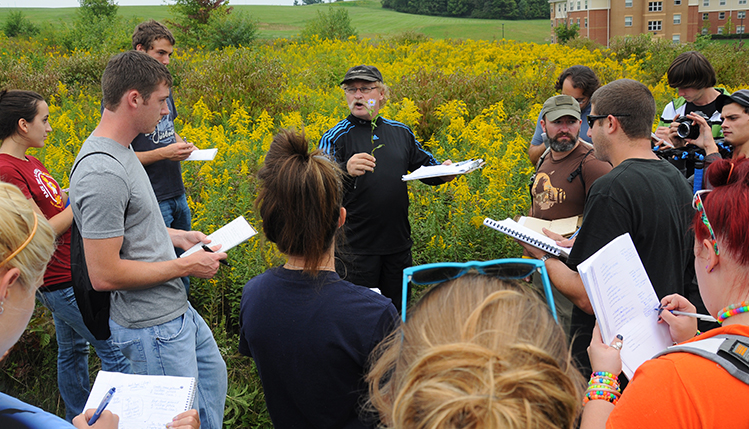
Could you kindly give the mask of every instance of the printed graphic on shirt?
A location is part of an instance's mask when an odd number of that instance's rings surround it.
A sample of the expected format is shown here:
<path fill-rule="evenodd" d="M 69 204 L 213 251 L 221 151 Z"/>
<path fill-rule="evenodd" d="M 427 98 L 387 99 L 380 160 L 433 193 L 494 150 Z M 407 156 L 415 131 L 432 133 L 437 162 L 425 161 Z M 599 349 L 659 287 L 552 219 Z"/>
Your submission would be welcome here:
<path fill-rule="evenodd" d="M 534 200 L 535 202 L 541 210 L 547 210 L 554 206 L 554 204 L 560 204 L 564 202 L 566 198 L 566 193 L 563 189 L 554 187 L 551 183 L 550 177 L 545 173 L 539 173 L 536 177 L 533 186 Z"/>
<path fill-rule="evenodd" d="M 145 134 L 145 137 L 152 141 L 155 144 L 170 144 L 176 141 L 174 125 L 173 121 L 169 120 L 169 115 L 165 115 L 161 119 L 156 128 L 152 133 Z"/>
<path fill-rule="evenodd" d="M 63 202 L 60 185 L 50 175 L 37 168 L 34 171 L 34 176 L 46 198 L 50 200 L 52 205 L 59 209 L 63 209 Z"/>

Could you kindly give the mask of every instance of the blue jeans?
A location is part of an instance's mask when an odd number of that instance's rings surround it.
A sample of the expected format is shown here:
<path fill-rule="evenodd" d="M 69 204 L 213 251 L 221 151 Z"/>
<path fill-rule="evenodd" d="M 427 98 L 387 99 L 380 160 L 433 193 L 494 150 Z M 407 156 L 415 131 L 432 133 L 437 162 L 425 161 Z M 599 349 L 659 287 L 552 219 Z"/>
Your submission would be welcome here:
<path fill-rule="evenodd" d="M 163 218 L 167 227 L 187 231 L 191 231 L 191 213 L 186 198 L 186 194 L 159 202 L 159 207 Z M 190 282 L 189 277 L 182 277 L 182 280 L 189 297 Z M 183 254 L 184 250 L 175 247 L 176 256 Z"/>
<path fill-rule="evenodd" d="M 109 322 L 113 341 L 130 361 L 134 374 L 185 376 L 196 378 L 198 388 L 193 407 L 199 411 L 202 429 L 222 429 L 224 410 L 227 389 L 227 372 L 225 363 L 209 328 L 202 318 L 190 305 L 185 314 L 165 323 L 146 328 L 134 329 L 124 328 L 110 319 Z"/>
<path fill-rule="evenodd" d="M 97 354 L 101 360 L 103 371 L 131 373 L 130 365 L 125 357 L 110 340 L 96 340 L 87 328 L 84 323 L 76 301 L 72 286 L 59 290 L 48 292 L 37 292 L 38 299 L 52 312 L 54 321 L 58 346 L 57 372 L 58 376 L 58 386 L 66 407 L 66 419 L 69 421 L 82 412 L 88 397 L 90 385 L 88 364 L 89 344 L 93 345 Z"/>

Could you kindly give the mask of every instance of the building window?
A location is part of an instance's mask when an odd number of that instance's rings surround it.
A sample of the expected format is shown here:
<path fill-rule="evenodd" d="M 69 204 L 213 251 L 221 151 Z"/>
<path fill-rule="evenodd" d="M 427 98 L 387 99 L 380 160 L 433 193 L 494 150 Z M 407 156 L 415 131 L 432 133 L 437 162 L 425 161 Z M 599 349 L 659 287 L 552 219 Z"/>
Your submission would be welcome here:
<path fill-rule="evenodd" d="M 725 18 L 725 12 L 719 12 L 719 17 L 718 15 L 719 20 L 724 20 Z"/>
<path fill-rule="evenodd" d="M 588 0 L 585 0 L 584 6 L 586 11 L 588 8 Z"/>
<path fill-rule="evenodd" d="M 737 12 L 737 19 L 745 19 L 746 15 L 746 11 L 741 11 Z"/>
<path fill-rule="evenodd" d="M 577 18 L 577 19 L 576 23 L 579 29 L 580 26 L 580 18 Z"/>
<path fill-rule="evenodd" d="M 708 28 L 704 28 L 701 30 L 701 34 L 703 35 L 707 35 L 708 33 Z"/>
<path fill-rule="evenodd" d="M 633 3 L 633 1 L 631 0 L 625 0 L 625 7 L 630 8 L 632 7 Z"/>
<path fill-rule="evenodd" d="M 675 34 L 672 36 L 672 40 L 674 44 L 680 44 L 680 36 L 679 34 Z"/>
<path fill-rule="evenodd" d="M 725 6 L 726 4 L 726 0 L 720 0 L 719 3 L 720 6 Z"/>
<path fill-rule="evenodd" d="M 648 21 L 648 31 L 661 31 L 662 27 L 662 21 Z"/>
<path fill-rule="evenodd" d="M 662 11 L 663 7 L 662 6 L 662 1 L 658 1 L 654 2 L 649 2 L 648 5 L 648 11 L 651 12 L 658 12 Z"/>
<path fill-rule="evenodd" d="M 702 16 L 702 20 L 704 21 L 708 21 L 709 19 L 709 14 L 707 13 L 703 13 Z"/>
<path fill-rule="evenodd" d="M 740 25 L 736 27 L 736 34 L 744 34 L 745 28 L 744 26 Z"/>
<path fill-rule="evenodd" d="M 633 18 L 632 16 L 626 16 L 624 19 L 625 23 L 625 27 L 630 27 L 632 26 Z"/>
<path fill-rule="evenodd" d="M 724 28 L 722 27 L 718 27 L 717 32 L 717 34 L 723 34 L 724 32 Z"/>
<path fill-rule="evenodd" d="M 584 20 L 584 24 L 585 28 L 588 28 L 588 20 L 587 16 Z"/>
<path fill-rule="evenodd" d="M 567 10 L 567 5 L 565 2 L 564 7 L 564 12 L 568 11 Z"/>
<path fill-rule="evenodd" d="M 681 24 L 681 15 L 679 14 L 674 14 L 673 17 L 673 23 L 674 25 L 678 25 Z"/>
<path fill-rule="evenodd" d="M 709 7 L 710 3 L 710 0 L 703 0 L 703 6 L 708 7 Z"/>
<path fill-rule="evenodd" d="M 581 8 L 581 2 L 578 0 L 577 3 L 577 10 L 580 10 Z"/>
<path fill-rule="evenodd" d="M 747 4 L 747 0 L 739 0 L 738 3 L 739 5 L 743 5 Z"/>
<path fill-rule="evenodd" d="M 681 0 L 674 0 L 674 5 L 676 6 L 680 6 L 681 4 Z"/>

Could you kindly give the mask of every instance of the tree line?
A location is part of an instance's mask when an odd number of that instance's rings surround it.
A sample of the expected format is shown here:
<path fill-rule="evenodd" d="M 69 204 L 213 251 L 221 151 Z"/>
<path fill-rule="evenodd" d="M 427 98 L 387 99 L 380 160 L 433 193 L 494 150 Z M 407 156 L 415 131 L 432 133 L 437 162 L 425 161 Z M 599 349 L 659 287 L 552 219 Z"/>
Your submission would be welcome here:
<path fill-rule="evenodd" d="M 465 17 L 488 19 L 549 19 L 549 4 L 547 0 L 382 0 L 382 7 L 405 13 L 440 16 Z"/>

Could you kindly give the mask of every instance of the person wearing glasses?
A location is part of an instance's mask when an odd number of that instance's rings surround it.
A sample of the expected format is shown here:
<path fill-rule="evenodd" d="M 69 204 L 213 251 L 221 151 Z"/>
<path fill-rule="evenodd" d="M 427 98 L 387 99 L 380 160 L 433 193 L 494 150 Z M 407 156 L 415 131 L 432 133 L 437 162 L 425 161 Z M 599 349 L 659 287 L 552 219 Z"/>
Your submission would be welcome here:
<path fill-rule="evenodd" d="M 592 95 L 600 86 L 599 80 L 593 70 L 586 66 L 580 65 L 575 65 L 564 70 L 559 76 L 555 85 L 555 89 L 558 93 L 570 96 L 574 98 L 578 101 L 581 112 L 580 117 L 582 121 L 579 138 L 588 143 L 591 143 L 591 139 L 587 134 L 588 125 L 585 119 L 590 112 L 590 99 Z M 536 165 L 543 153 L 547 150 L 548 146 L 543 137 L 544 130 L 541 124 L 543 117 L 543 112 L 539 116 L 533 137 L 528 149 L 528 155 L 533 165 Z"/>
<path fill-rule="evenodd" d="M 604 428 L 708 428 L 746 426 L 746 418 L 740 413 L 749 407 L 749 371 L 746 358 L 749 345 L 749 289 L 746 284 L 749 268 L 749 249 L 745 243 L 749 232 L 749 163 L 745 158 L 717 160 L 706 172 L 715 189 L 698 191 L 694 198 L 695 213 L 693 218 L 695 267 L 701 296 L 708 310 L 723 326 L 700 334 L 694 317 L 672 315 L 668 310 L 660 313 L 662 320 L 668 324 L 673 342 L 683 343 L 642 364 L 636 371 L 627 388 L 615 404 L 605 398 L 588 401 L 583 410 L 582 429 Z M 589 350 L 594 371 L 618 374 L 622 367 L 619 350 L 602 343 L 600 332 L 595 331 Z M 695 306 L 682 296 L 670 295 L 661 300 L 664 309 L 696 312 Z M 622 340 L 622 349 L 627 349 L 627 337 Z"/>
<path fill-rule="evenodd" d="M 268 408 L 274 427 L 279 429 L 308 427 L 375 428 L 377 419 L 360 412 L 366 390 L 363 378 L 368 357 L 377 344 L 394 328 L 398 321 L 397 312 L 389 299 L 369 289 L 341 279 L 335 270 L 334 251 L 348 212 L 343 206 L 343 171 L 319 150 L 309 153 L 307 140 L 297 132 L 283 131 L 274 137 L 258 177 L 262 182 L 256 203 L 260 214 L 265 235 L 288 258 L 284 266 L 272 268 L 250 280 L 244 288 L 240 308 L 240 353 L 254 358 L 262 382 Z"/>
<path fill-rule="evenodd" d="M 118 348 L 109 340 L 97 340 L 85 325 L 74 294 L 71 270 L 70 233 L 73 216 L 67 195 L 41 162 L 27 153 L 31 149 L 44 147 L 47 136 L 52 130 L 49 121 L 49 107 L 42 96 L 32 91 L 13 90 L 0 92 L 0 180 L 16 185 L 28 199 L 37 213 L 43 214 L 55 230 L 58 240 L 54 256 L 44 274 L 44 283 L 37 291 L 37 297 L 52 313 L 57 344 L 57 381 L 60 394 L 65 404 L 66 418 L 69 422 L 82 411 L 89 394 L 89 345 L 93 346 L 101 361 L 102 369 L 106 371 L 130 373 L 130 365 Z"/>
<path fill-rule="evenodd" d="M 663 147 L 682 147 L 687 143 L 694 143 L 680 138 L 677 133 L 679 122 L 675 121 L 680 117 L 688 116 L 693 119 L 692 112 L 700 111 L 709 118 L 709 133 L 715 138 L 722 137 L 721 128 L 721 114 L 716 102 L 724 95 L 731 95 L 728 91 L 723 88 L 715 87 L 717 79 L 715 70 L 704 55 L 696 51 L 687 51 L 676 57 L 667 70 L 668 85 L 678 90 L 678 97 L 665 106 L 655 135 L 667 144 Z"/>
<path fill-rule="evenodd" d="M 531 207 L 529 215 L 538 219 L 551 220 L 573 217 L 582 215 L 587 194 L 594 182 L 600 177 L 612 170 L 611 164 L 594 158 L 592 146 L 579 139 L 581 120 L 580 107 L 576 99 L 568 95 L 557 95 L 546 100 L 542 112 L 541 125 L 548 137 L 550 146 L 548 151 L 540 159 L 531 184 Z M 571 314 L 572 303 L 565 297 L 555 291 L 555 299 L 563 326 L 568 331 Z"/>
<path fill-rule="evenodd" d="M 422 147 L 411 130 L 404 124 L 384 118 L 378 113 L 389 97 L 389 91 L 379 70 L 375 66 L 361 65 L 348 69 L 341 83 L 351 115 L 324 133 L 318 147 L 338 163 L 346 173 L 344 201 L 348 214 L 345 230 L 346 243 L 338 254 L 337 269 L 341 277 L 356 284 L 378 289 L 387 297 L 392 299 L 396 308 L 401 309 L 400 289 L 402 270 L 412 265 L 412 243 L 408 212 L 409 202 L 407 184 L 402 181 L 402 176 L 425 165 L 439 165 L 437 159 Z M 426 184 L 437 185 L 453 180 L 453 176 L 421 180 Z M 451 164 L 450 159 L 442 164 Z"/>
<path fill-rule="evenodd" d="M 573 364 L 567 346 L 566 335 L 555 321 L 548 307 L 535 292 L 517 280 L 540 268 L 546 274 L 540 261 L 524 260 L 496 260 L 487 262 L 459 264 L 431 264 L 407 269 L 408 275 L 414 284 L 438 283 L 430 289 L 411 308 L 404 323 L 380 344 L 373 355 L 373 363 L 367 375 L 371 405 L 378 411 L 383 428 L 415 429 L 420 428 L 572 428 L 578 415 L 585 382 Z"/>
<path fill-rule="evenodd" d="M 593 94 L 591 114 L 587 118 L 596 156 L 600 160 L 610 162 L 614 168 L 595 182 L 589 191 L 583 215 L 583 222 L 566 263 L 528 244 L 523 246 L 529 254 L 545 261 L 551 280 L 557 289 L 575 304 L 572 313 L 573 355 L 579 360 L 584 373 L 590 373 L 590 368 L 586 351 L 595 322 L 591 305 L 579 275 L 575 270 L 578 265 L 613 239 L 625 233 L 630 234 L 647 273 L 659 298 L 675 293 L 684 294 L 694 292 L 696 303 L 699 298 L 696 292 L 690 289 L 694 275 L 692 267 L 692 239 L 689 233 L 691 192 L 686 180 L 675 167 L 655 155 L 651 149 L 650 138 L 656 108 L 654 98 L 646 86 L 633 80 L 620 79 L 603 86 Z M 570 248 L 569 239 L 559 243 Z"/>

